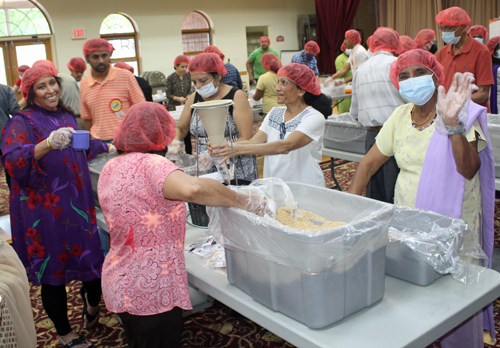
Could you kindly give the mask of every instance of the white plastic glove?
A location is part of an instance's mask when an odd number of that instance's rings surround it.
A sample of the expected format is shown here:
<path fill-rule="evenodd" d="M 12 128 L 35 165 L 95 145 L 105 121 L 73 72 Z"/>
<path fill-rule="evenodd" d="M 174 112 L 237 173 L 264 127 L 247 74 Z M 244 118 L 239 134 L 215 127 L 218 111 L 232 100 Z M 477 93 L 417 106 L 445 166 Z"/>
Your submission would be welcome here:
<path fill-rule="evenodd" d="M 70 134 L 75 132 L 74 128 L 69 127 L 63 127 L 51 132 L 49 136 L 49 140 L 50 146 L 54 149 L 60 150 L 64 149 L 68 147 L 72 139 L 72 134 Z"/>
<path fill-rule="evenodd" d="M 468 117 L 468 109 L 471 98 L 473 85 L 472 83 L 473 77 L 466 74 L 456 73 L 453 78 L 452 83 L 447 93 L 442 85 L 438 87 L 438 97 L 436 109 L 437 117 L 437 127 L 441 132 L 450 134 L 450 130 L 466 127 Z"/>
<path fill-rule="evenodd" d="M 345 84 L 345 80 L 343 79 L 340 79 L 332 81 L 334 82 L 334 86 L 340 86 Z"/>
<path fill-rule="evenodd" d="M 267 215 L 274 218 L 274 214 L 272 210 L 269 205 L 269 201 L 266 196 L 263 195 L 254 191 L 248 187 L 239 187 L 235 192 L 237 193 L 235 207 L 241 209 L 248 211 L 257 215 L 262 216 Z"/>
<path fill-rule="evenodd" d="M 173 160 L 179 160 L 181 155 L 184 151 L 185 149 L 185 145 L 183 141 L 177 140 L 173 140 L 171 144 L 168 147 L 168 151 L 166 155 L 164 156 L 168 159 Z"/>
<path fill-rule="evenodd" d="M 211 169 L 214 165 L 214 160 L 207 151 L 199 154 L 198 159 L 199 170 L 203 172 L 205 172 Z"/>
<path fill-rule="evenodd" d="M 256 89 L 252 90 L 249 92 L 249 95 L 250 99 L 254 99 L 253 98 L 256 92 Z"/>
<path fill-rule="evenodd" d="M 112 144 L 108 144 L 108 154 L 116 154 L 117 152 L 117 148 Z"/>

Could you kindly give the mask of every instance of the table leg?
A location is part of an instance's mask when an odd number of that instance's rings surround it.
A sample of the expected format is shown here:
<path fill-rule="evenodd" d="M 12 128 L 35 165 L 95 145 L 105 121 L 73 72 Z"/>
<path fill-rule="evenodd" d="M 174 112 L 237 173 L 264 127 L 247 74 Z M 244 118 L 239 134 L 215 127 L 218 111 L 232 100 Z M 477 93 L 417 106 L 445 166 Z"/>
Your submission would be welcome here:
<path fill-rule="evenodd" d="M 329 168 L 330 168 L 331 172 L 332 180 L 333 180 L 335 184 L 331 189 L 336 189 L 340 191 L 342 191 L 342 189 L 340 185 L 335 176 L 335 173 L 334 168 L 337 166 L 347 163 L 348 162 L 343 160 L 341 163 L 336 164 L 334 163 L 335 159 L 332 157 L 331 156 L 331 160 Z"/>

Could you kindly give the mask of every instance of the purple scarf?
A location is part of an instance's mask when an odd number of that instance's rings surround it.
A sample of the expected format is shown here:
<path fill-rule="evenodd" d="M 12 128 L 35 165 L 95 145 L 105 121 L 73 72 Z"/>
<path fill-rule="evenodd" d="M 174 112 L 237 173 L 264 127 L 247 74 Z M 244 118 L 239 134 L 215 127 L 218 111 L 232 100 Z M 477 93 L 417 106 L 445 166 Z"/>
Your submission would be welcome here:
<path fill-rule="evenodd" d="M 440 214 L 457 218 L 461 217 L 465 183 L 465 178 L 457 172 L 453 154 L 451 142 L 448 136 L 436 130 L 432 136 L 424 162 L 417 192 L 416 208 L 433 211 Z M 495 180 L 493 154 L 487 127 L 487 115 L 486 108 L 471 101 L 469 107 L 469 117 L 467 123 L 467 131 L 477 119 L 488 143 L 486 148 L 479 153 L 481 164 L 479 175 L 481 188 L 482 210 L 483 249 L 489 258 L 489 267 L 491 268 L 494 237 L 494 214 Z M 495 339 L 495 334 L 492 304 L 484 309 L 484 328 L 489 331 L 491 337 Z"/>
<path fill-rule="evenodd" d="M 491 86 L 490 95 L 490 109 L 492 114 L 498 114 L 497 99 L 497 88 L 498 90 L 497 81 L 497 74 L 498 70 L 500 67 L 500 65 L 494 65 L 493 67 L 494 85 Z"/>

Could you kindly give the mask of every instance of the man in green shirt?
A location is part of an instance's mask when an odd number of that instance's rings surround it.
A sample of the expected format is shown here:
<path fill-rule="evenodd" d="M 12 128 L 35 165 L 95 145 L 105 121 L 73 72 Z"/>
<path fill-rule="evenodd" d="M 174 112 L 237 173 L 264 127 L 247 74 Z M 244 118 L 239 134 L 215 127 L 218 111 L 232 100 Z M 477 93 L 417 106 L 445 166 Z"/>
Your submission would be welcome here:
<path fill-rule="evenodd" d="M 250 83 L 253 83 L 263 74 L 267 72 L 261 63 L 261 59 L 264 54 L 270 52 L 274 54 L 279 58 L 279 53 L 270 47 L 270 39 L 266 36 L 262 36 L 260 39 L 260 45 L 261 47 L 255 50 L 250 54 L 246 63 L 247 70 L 249 77 Z M 253 75 L 252 70 L 251 65 L 253 65 Z"/>

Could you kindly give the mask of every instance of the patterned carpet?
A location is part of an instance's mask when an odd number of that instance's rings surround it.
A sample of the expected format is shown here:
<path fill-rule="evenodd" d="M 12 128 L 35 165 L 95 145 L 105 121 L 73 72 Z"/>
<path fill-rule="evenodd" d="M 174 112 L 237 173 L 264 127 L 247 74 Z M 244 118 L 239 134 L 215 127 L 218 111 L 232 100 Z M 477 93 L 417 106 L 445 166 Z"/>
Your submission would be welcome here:
<path fill-rule="evenodd" d="M 294 346 L 256 324 L 216 300 L 213 306 L 186 318 L 184 322 L 181 347 L 213 347 L 236 348 L 244 347 L 253 348 L 276 348 L 280 347 L 289 348 Z M 127 347 L 127 340 L 121 326 L 111 313 L 105 310 L 104 301 L 100 303 L 101 315 L 98 326 L 90 330 L 82 328 L 81 316 L 82 302 L 78 293 L 80 283 L 72 282 L 67 286 L 68 296 L 68 316 L 73 329 L 89 338 L 98 347 L 112 347 L 121 348 Z M 31 292 L 32 304 L 38 337 L 38 348 L 47 347 L 61 347 L 57 341 L 57 336 L 51 322 L 46 315 L 42 307 L 39 287 L 32 287 Z M 343 190 L 347 190 L 348 186 L 357 167 L 357 163 L 336 160 L 335 175 Z M 0 174 L 0 211 L 4 214 L 8 213 L 8 197 L 3 170 Z M 328 162 L 321 163 L 328 187 L 334 186 Z M 497 204 L 495 215 L 495 225 L 496 235 L 500 237 L 500 205 Z M 497 336 L 500 319 L 500 301 L 495 301 L 495 318 L 497 330 Z M 495 245 L 500 248 L 500 238 L 496 237 Z M 500 348 L 500 342 L 493 346 L 484 346 Z"/>

